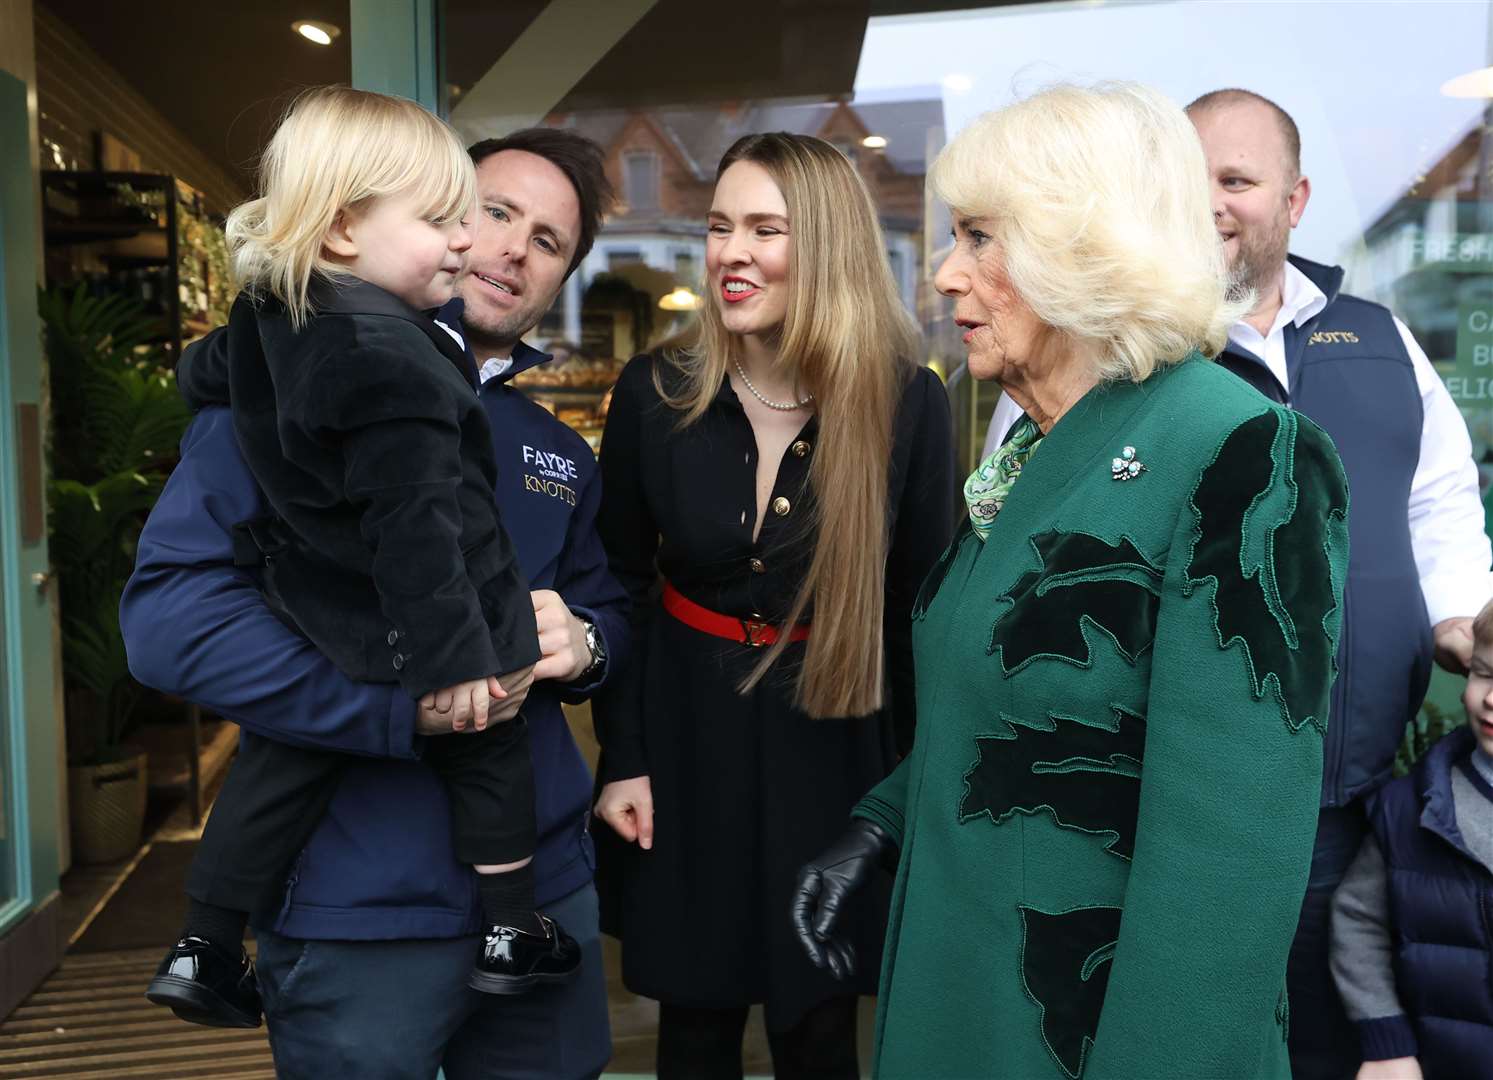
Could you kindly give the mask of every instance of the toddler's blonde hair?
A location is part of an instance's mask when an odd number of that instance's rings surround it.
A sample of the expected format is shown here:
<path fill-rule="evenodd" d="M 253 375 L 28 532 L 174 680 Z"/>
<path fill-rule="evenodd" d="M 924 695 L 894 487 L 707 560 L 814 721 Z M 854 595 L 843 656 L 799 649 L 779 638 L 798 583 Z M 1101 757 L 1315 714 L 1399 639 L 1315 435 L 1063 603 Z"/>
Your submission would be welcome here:
<path fill-rule="evenodd" d="M 357 211 L 379 196 L 413 196 L 425 216 L 438 223 L 465 218 L 477 201 L 473 162 L 454 130 L 413 101 L 343 86 L 324 86 L 298 94 L 266 148 L 259 169 L 259 197 L 237 207 L 228 216 L 226 228 L 234 284 L 255 294 L 270 293 L 287 305 L 293 326 L 300 328 L 312 312 L 309 292 L 314 275 L 336 277 L 342 270 L 324 256 L 323 243 L 339 212 Z"/>
<path fill-rule="evenodd" d="M 1489 601 L 1481 610 L 1473 621 L 1472 632 L 1475 649 L 1483 649 L 1493 647 L 1493 601 Z"/>

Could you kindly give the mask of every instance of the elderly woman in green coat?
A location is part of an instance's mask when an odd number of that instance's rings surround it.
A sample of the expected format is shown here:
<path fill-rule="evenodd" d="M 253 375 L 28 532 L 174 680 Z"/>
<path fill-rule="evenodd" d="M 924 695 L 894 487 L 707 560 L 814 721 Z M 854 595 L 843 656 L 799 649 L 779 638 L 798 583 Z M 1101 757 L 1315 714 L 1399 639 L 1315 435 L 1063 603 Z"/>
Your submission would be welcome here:
<path fill-rule="evenodd" d="M 953 212 L 955 247 L 935 277 L 964 333 L 971 376 L 996 381 L 1026 411 L 1003 446 L 967 480 L 968 519 L 927 581 L 914 612 L 918 728 L 913 752 L 856 806 L 846 836 L 803 871 L 792 914 L 814 961 L 845 971 L 855 960 L 834 933 L 840 909 L 879 866 L 896 866 L 892 909 L 879 992 L 875 1072 L 882 1077 L 1160 1078 L 1288 1077 L 1286 963 L 1310 864 L 1347 551 L 1345 478 L 1331 441 L 1305 418 L 1275 405 L 1209 360 L 1250 298 L 1231 298 L 1211 214 L 1203 154 L 1183 111 L 1153 91 L 1123 83 L 1091 89 L 1059 86 L 974 121 L 938 157 L 930 182 Z"/>

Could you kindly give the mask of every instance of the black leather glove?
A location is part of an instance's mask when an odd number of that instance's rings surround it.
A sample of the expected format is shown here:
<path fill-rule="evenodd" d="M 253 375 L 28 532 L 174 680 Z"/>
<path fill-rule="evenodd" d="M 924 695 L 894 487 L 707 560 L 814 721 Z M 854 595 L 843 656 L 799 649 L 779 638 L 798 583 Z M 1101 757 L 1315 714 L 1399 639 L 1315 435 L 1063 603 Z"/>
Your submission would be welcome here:
<path fill-rule="evenodd" d="M 828 967 L 837 979 L 845 979 L 854 973 L 856 957 L 853 945 L 833 932 L 843 905 L 878 868 L 895 863 L 896 845 L 884 830 L 864 818 L 853 818 L 847 831 L 828 849 L 801 869 L 792 903 L 792 919 L 797 937 L 813 963 L 820 968 Z"/>

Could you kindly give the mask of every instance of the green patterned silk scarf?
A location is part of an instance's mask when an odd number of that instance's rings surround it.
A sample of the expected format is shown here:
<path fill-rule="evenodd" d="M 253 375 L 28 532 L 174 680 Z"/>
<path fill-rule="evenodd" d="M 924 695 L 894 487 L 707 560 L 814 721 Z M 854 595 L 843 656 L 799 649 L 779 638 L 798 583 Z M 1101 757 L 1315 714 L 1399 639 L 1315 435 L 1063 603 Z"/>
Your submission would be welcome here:
<path fill-rule="evenodd" d="M 973 530 L 982 542 L 986 540 L 995 519 L 1005 503 L 1026 462 L 1030 459 L 1043 437 L 1041 429 L 1029 417 L 1023 416 L 1017 422 L 1007 440 L 975 469 L 964 484 L 964 493 Z"/>

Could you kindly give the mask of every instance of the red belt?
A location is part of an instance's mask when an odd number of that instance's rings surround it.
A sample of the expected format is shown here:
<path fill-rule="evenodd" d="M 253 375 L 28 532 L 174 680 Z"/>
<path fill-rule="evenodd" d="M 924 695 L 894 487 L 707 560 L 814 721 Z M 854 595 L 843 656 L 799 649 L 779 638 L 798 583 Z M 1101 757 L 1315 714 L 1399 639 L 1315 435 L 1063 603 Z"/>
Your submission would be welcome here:
<path fill-rule="evenodd" d="M 768 647 L 778 642 L 780 632 L 778 626 L 753 618 L 739 618 L 714 612 L 692 601 L 679 592 L 669 583 L 665 581 L 662 600 L 664 609 L 677 620 L 698 631 L 753 647 Z M 808 624 L 797 624 L 788 633 L 788 642 L 798 642 L 807 639 L 810 628 Z"/>

